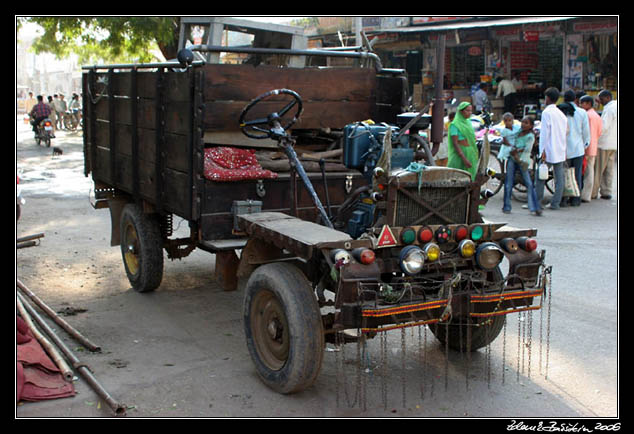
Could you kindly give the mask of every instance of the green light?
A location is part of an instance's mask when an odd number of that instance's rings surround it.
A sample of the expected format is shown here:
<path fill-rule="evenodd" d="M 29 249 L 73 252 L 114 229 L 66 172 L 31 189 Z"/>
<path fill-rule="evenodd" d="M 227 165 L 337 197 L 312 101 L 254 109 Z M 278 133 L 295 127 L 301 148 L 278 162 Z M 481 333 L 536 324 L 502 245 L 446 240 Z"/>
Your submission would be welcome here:
<path fill-rule="evenodd" d="M 416 238 L 416 233 L 413 229 L 409 228 L 402 231 L 401 236 L 401 241 L 405 244 L 410 244 L 414 242 Z"/>
<path fill-rule="evenodd" d="M 471 238 L 476 241 L 483 237 L 483 229 L 481 226 L 477 226 L 473 228 L 471 232 Z"/>

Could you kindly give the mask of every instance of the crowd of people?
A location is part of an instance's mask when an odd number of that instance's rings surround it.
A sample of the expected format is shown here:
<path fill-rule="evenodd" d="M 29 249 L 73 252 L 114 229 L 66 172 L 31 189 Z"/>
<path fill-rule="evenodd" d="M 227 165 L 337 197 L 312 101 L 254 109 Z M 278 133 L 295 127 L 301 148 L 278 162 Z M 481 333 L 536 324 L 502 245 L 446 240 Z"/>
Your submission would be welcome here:
<path fill-rule="evenodd" d="M 536 175 L 533 180 L 529 171 L 532 147 L 535 141 L 533 117 L 527 116 L 517 122 L 509 111 L 503 115 L 503 128 L 499 131 L 504 141 L 497 158 L 506 162 L 503 213 L 511 213 L 511 194 L 515 181 L 516 171 L 520 173 L 528 192 L 528 204 L 524 206 L 534 215 L 542 216 L 542 209 L 556 210 L 570 206 L 575 207 L 597 198 L 612 199 L 612 183 L 616 159 L 618 126 L 617 101 L 608 90 L 600 91 L 596 100 L 591 96 L 569 90 L 563 93 L 563 103 L 557 104 L 560 98 L 560 91 L 552 86 L 545 91 L 545 107 L 542 112 L 539 142 L 538 162 L 547 164 L 553 171 L 555 190 L 549 203 L 543 207 L 545 180 Z M 447 166 L 468 171 L 474 179 L 479 157 L 474 128 L 469 120 L 476 105 L 482 105 L 481 99 L 473 102 L 461 102 L 448 128 Z M 579 195 L 564 195 L 565 173 L 566 168 L 572 168 Z M 603 105 L 601 117 L 594 109 L 595 104 Z"/>
<path fill-rule="evenodd" d="M 47 96 L 46 101 L 43 95 L 33 96 L 33 92 L 29 92 L 25 104 L 26 112 L 31 119 L 31 124 L 35 133 L 37 125 L 44 119 L 49 118 L 52 122 L 54 131 L 64 129 L 64 120 L 65 116 L 75 116 L 74 122 L 79 123 L 81 112 L 80 96 L 76 93 L 73 93 L 70 102 L 66 101 L 65 96 L 61 93 Z"/>

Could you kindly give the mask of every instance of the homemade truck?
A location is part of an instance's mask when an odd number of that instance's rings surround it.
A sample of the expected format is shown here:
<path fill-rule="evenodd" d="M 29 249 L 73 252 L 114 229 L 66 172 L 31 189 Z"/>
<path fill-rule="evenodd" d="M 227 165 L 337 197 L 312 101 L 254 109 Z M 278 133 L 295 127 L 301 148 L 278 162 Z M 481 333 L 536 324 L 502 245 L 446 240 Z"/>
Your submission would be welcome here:
<path fill-rule="evenodd" d="M 189 50 L 179 52 L 179 61 L 153 64 L 89 66 L 83 72 L 83 98 L 85 175 L 94 178 L 94 208 L 109 208 L 112 222 L 111 246 L 120 245 L 125 271 L 133 288 L 141 293 L 154 290 L 162 283 L 164 251 L 170 259 L 184 257 L 197 248 L 216 254 L 215 276 L 224 289 L 236 290 L 239 278 L 245 278 L 243 316 L 247 345 L 259 375 L 268 386 L 284 394 L 301 391 L 313 383 L 319 372 L 326 342 L 343 343 L 404 327 L 441 324 L 430 328 L 438 340 L 453 349 L 473 351 L 488 345 L 501 332 L 506 314 L 540 309 L 551 273 L 535 241 L 536 229 L 513 229 L 503 224 L 483 221 L 478 208 L 488 200 L 480 188 L 486 183 L 488 151 L 485 147 L 476 178 L 464 171 L 434 165 L 426 142 L 418 132 L 429 127 L 431 116 L 407 112 L 407 81 L 402 70 L 383 69 L 377 57 L 367 52 L 346 53 L 302 50 L 288 54 L 347 57 L 373 63 L 375 67 L 315 67 L 297 68 L 244 64 L 209 64 L 194 60 Z M 189 237 L 173 238 L 172 219 L 175 214 L 189 223 Z M 259 55 L 282 55 L 283 50 L 250 50 Z M 219 47 L 197 46 L 199 50 L 226 50 Z"/>

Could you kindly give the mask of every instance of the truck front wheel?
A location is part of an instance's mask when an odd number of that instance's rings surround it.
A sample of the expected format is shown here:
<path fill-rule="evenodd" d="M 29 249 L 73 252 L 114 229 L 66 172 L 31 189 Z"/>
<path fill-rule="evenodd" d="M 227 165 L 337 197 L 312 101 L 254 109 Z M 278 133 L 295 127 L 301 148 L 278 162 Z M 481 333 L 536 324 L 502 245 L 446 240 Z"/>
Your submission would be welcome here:
<path fill-rule="evenodd" d="M 155 290 L 161 283 L 163 272 L 163 253 L 162 240 L 159 222 L 150 215 L 143 213 L 139 206 L 132 204 L 126 204 L 122 211 L 120 220 L 121 250 L 126 274 L 133 288 L 139 292 L 149 292 Z"/>
<path fill-rule="evenodd" d="M 302 272 L 294 265 L 287 263 L 270 263 L 259 267 L 252 273 L 246 285 L 244 307 L 244 324 L 247 346 L 259 375 L 265 384 L 277 392 L 287 394 L 298 392 L 307 388 L 315 381 L 320 370 L 324 348 L 324 336 L 321 316 L 312 287 Z"/>

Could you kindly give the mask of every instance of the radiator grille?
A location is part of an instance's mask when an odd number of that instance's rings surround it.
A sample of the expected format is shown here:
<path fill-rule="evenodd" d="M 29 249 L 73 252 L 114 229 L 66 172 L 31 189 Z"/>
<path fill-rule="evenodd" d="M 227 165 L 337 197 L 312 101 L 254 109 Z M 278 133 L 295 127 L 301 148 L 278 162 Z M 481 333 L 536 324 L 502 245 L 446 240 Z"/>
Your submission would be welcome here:
<path fill-rule="evenodd" d="M 443 216 L 449 220 L 447 220 L 436 214 L 432 214 L 423 220 L 420 219 L 429 213 L 429 209 L 423 206 L 398 189 L 397 196 L 395 214 L 395 225 L 401 227 L 426 224 L 432 225 L 437 224 L 464 223 L 468 221 L 468 209 L 469 195 L 464 195 L 443 208 L 438 212 Z M 408 192 L 420 198 L 433 209 L 437 209 L 457 195 L 465 192 L 465 187 L 420 188 L 420 193 L 417 187 L 412 188 L 406 188 Z"/>

